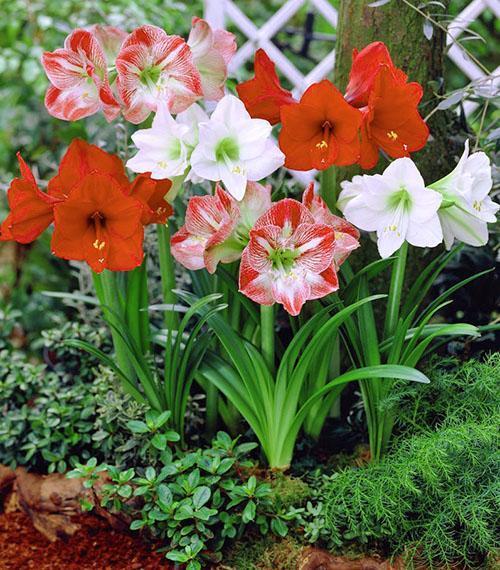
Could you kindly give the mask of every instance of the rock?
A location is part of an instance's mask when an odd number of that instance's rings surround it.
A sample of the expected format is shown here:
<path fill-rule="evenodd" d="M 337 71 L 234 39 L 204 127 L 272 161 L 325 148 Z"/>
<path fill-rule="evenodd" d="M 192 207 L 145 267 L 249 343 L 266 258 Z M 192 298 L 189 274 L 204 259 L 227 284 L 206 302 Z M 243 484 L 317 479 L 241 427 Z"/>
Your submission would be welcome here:
<path fill-rule="evenodd" d="M 17 468 L 16 473 L 15 490 L 19 504 L 30 517 L 36 529 L 47 537 L 51 541 L 72 536 L 81 526 L 72 522 L 71 517 L 81 513 L 80 501 L 85 493 L 82 480 L 74 479 L 68 479 L 62 474 L 54 474 L 42 476 L 26 472 L 23 468 Z"/>
<path fill-rule="evenodd" d="M 350 559 L 346 557 L 340 557 L 334 556 L 326 551 L 311 547 L 303 550 L 300 556 L 298 566 L 298 570 L 398 570 L 402 568 L 396 560 L 394 566 L 388 561 L 370 557 L 355 559 Z"/>
<path fill-rule="evenodd" d="M 0 464 L 0 498 L 5 497 L 10 491 L 16 478 L 15 472 L 10 468 Z"/>

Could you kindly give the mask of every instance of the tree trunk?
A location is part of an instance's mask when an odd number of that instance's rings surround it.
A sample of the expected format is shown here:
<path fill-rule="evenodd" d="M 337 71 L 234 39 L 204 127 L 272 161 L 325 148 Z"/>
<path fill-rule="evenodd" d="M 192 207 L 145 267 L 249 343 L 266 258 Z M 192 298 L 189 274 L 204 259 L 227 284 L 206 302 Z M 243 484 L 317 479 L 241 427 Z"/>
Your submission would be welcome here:
<path fill-rule="evenodd" d="M 396 66 L 403 69 L 411 81 L 419 82 L 424 87 L 424 96 L 420 106 L 420 113 L 425 117 L 438 103 L 433 95 L 444 76 L 444 59 L 445 33 L 435 27 L 430 42 L 423 33 L 424 17 L 409 6 L 402 0 L 393 0 L 382 6 L 373 8 L 368 5 L 374 0 L 340 0 L 334 81 L 335 85 L 343 92 L 347 86 L 353 48 L 360 50 L 372 41 L 382 41 L 387 45 Z M 428 122 L 431 135 L 428 143 L 421 151 L 412 154 L 426 182 L 430 184 L 449 172 L 454 164 L 453 156 L 457 154 L 449 143 L 453 120 L 453 116 L 441 111 L 434 114 Z M 365 238 L 363 250 L 352 259 L 356 267 L 361 266 L 377 257 L 374 244 Z M 418 273 L 427 260 L 422 260 L 424 249 L 412 248 L 408 266 L 409 280 Z M 358 166 L 335 168 L 335 184 L 337 194 L 340 189 L 340 182 L 362 172 Z M 381 157 L 378 166 L 371 172 L 381 172 L 387 165 L 387 161 Z M 335 198 L 331 197 L 329 201 L 330 206 Z M 450 0 L 443 0 L 447 5 Z"/>

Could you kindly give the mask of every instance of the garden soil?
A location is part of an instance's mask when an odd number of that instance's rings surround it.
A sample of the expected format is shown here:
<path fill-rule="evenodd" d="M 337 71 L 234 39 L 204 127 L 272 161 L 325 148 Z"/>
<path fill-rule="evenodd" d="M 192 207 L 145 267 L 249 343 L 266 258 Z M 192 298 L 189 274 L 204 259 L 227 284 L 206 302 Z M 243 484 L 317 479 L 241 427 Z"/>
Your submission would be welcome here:
<path fill-rule="evenodd" d="M 152 546 L 144 541 L 142 537 L 120 532 L 111 528 L 107 522 L 91 515 L 82 515 L 75 521 L 82 527 L 75 535 L 66 539 L 52 542 L 35 529 L 28 515 L 23 512 L 0 513 L 0 570 L 23 570 L 27 569 L 46 570 L 151 570 L 172 568 L 161 553 L 155 552 Z"/>

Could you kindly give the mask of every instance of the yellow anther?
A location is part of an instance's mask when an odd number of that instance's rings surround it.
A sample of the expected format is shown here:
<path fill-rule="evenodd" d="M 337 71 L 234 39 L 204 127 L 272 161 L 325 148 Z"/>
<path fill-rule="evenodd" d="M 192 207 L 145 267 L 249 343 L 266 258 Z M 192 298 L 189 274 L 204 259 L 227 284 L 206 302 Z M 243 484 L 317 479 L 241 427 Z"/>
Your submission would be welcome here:
<path fill-rule="evenodd" d="M 327 148 L 328 148 L 328 143 L 324 140 L 322 140 L 322 141 L 316 144 L 316 148 L 320 149 L 321 150 Z"/>
<path fill-rule="evenodd" d="M 93 243 L 93 247 L 98 250 L 101 251 L 103 250 L 106 244 L 106 242 L 104 241 L 99 241 L 99 239 L 96 239 Z"/>
<path fill-rule="evenodd" d="M 392 131 L 387 132 L 387 137 L 394 141 L 397 140 L 398 136 L 398 134 L 394 131 L 390 130 Z"/>

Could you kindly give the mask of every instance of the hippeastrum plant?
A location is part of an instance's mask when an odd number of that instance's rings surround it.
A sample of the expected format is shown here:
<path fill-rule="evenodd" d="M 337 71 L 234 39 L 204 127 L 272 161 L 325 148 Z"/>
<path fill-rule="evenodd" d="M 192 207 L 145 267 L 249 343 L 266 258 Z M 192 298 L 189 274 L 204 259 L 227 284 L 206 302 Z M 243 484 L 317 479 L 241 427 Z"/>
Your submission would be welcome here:
<path fill-rule="evenodd" d="M 408 292 L 403 296 L 408 244 L 419 247 L 434 247 L 444 240 L 447 249 L 451 249 L 455 235 L 467 244 L 477 246 L 486 244 L 488 236 L 487 221 L 494 221 L 496 212 L 500 207 L 487 196 L 492 186 L 490 163 L 485 153 L 476 153 L 468 157 L 468 144 L 456 169 L 443 179 L 427 187 L 415 164 L 408 158 L 397 159 L 380 175 L 361 175 L 343 183 L 337 206 L 349 221 L 361 229 L 376 232 L 377 244 L 382 260 L 374 263 L 356 276 L 347 269 L 344 274 L 348 284 L 343 301 L 349 303 L 370 293 L 370 279 L 386 267 L 385 260 L 393 265 L 384 324 L 382 331 L 377 325 L 372 307 L 367 305 L 344 324 L 346 345 L 354 366 L 379 366 L 380 362 L 415 367 L 423 357 L 433 352 L 443 342 L 442 338 L 457 336 L 476 336 L 491 327 L 476 327 L 465 323 L 449 324 L 435 324 L 431 322 L 438 311 L 451 302 L 449 298 L 456 290 L 489 271 L 482 272 L 467 278 L 445 291 L 425 307 L 424 302 L 432 284 L 461 246 L 435 257 L 412 284 L 407 284 Z M 391 436 L 394 422 L 394 413 L 382 409 L 381 404 L 390 394 L 393 382 L 382 378 L 373 380 L 362 380 L 360 384 L 366 412 L 372 457 L 377 461 L 386 450 Z M 456 207 L 457 218 L 453 212 L 451 225 L 446 211 Z"/>
<path fill-rule="evenodd" d="M 259 343 L 254 342 L 234 328 L 220 313 L 206 318 L 224 350 L 218 353 L 208 350 L 196 374 L 201 384 L 211 382 L 223 393 L 254 431 L 271 468 L 284 469 L 290 466 L 297 437 L 308 416 L 321 399 L 348 382 L 373 377 L 400 378 L 423 382 L 429 381 L 423 374 L 409 367 L 385 365 L 359 368 L 326 380 L 320 384 L 309 382 L 309 377 L 317 373 L 341 324 L 364 305 L 384 296 L 366 297 L 339 310 L 339 301 L 334 301 L 318 312 L 302 326 L 277 363 L 275 341 L 275 305 L 279 302 L 292 317 L 298 315 L 307 300 L 324 298 L 339 288 L 337 269 L 357 244 L 357 230 L 346 222 L 330 213 L 321 199 L 312 195 L 312 186 L 305 191 L 304 203 L 291 199 L 284 199 L 274 204 L 256 220 L 247 237 L 247 244 L 240 254 L 239 291 L 260 305 Z M 215 225 L 208 211 L 197 216 L 209 227 Z M 194 306 L 197 297 L 185 292 L 179 292 L 180 297 Z M 323 423 L 328 412 L 318 411 Z M 200 306 L 200 315 L 207 316 L 207 310 Z M 200 266 L 208 264 L 200 255 Z M 220 232 L 227 235 L 220 223 Z M 340 239 L 337 247 L 336 234 Z M 206 208 L 211 207 L 207 199 Z"/>
<path fill-rule="evenodd" d="M 299 100 L 281 86 L 273 63 L 262 49 L 255 55 L 255 77 L 235 87 L 239 97 L 225 91 L 229 64 L 236 48 L 235 37 L 196 17 L 186 40 L 147 24 L 129 33 L 107 25 L 74 30 L 61 48 L 44 54 L 41 60 L 50 82 L 44 102 L 49 113 L 62 120 L 75 121 L 102 111 L 108 121 L 124 120 L 136 125 L 154 117 L 131 135 L 138 152 L 126 161 L 130 177 L 121 158 L 79 139 L 72 142 L 44 192 L 25 162 L 18 154 L 21 174 L 8 189 L 9 214 L 0 227 L 0 239 L 29 243 L 53 225 L 51 251 L 56 257 L 88 263 L 93 275 L 96 297 L 59 293 L 100 306 L 111 331 L 115 353 L 112 357 L 81 340 L 70 343 L 91 352 L 113 369 L 130 395 L 164 416 L 185 442 L 184 423 L 193 381 L 207 393 L 207 434 L 217 426 L 217 413 L 234 431 L 243 417 L 255 433 L 271 468 L 285 469 L 290 465 L 300 430 L 317 438 L 333 403 L 347 382 L 359 381 L 365 405 L 373 458 L 377 460 L 387 447 L 394 418 L 380 407 L 396 379 L 428 382 L 414 366 L 447 335 L 476 335 L 479 330 L 466 324 L 435 324 L 430 321 L 458 286 L 454 286 L 418 313 L 430 285 L 454 252 L 442 254 L 426 268 L 402 299 L 407 246 L 434 247 L 443 240 L 449 249 L 455 237 L 473 245 L 484 244 L 498 208 L 488 196 L 491 186 L 490 166 L 483 153 L 464 154 L 454 172 L 427 187 L 409 156 L 425 145 L 429 132 L 417 109 L 423 90 L 395 66 L 385 45 L 376 41 L 355 54 L 345 95 L 328 79 L 310 85 Z M 273 202 L 272 185 L 262 182 L 284 165 L 297 170 L 322 169 L 321 197 L 311 183 L 299 200 L 286 196 Z M 336 202 L 328 167 L 352 164 L 371 169 L 378 162 L 380 151 L 394 160 L 381 175 L 355 177 L 344 184 L 338 205 L 345 218 L 331 213 L 323 198 Z M 152 225 L 157 234 L 163 302 L 150 307 L 143 235 Z M 360 230 L 375 232 L 382 258 L 353 273 L 348 258 L 360 245 Z M 392 263 L 392 277 L 388 295 L 370 295 L 370 280 Z M 189 291 L 177 291 L 175 260 L 190 271 Z M 199 185 L 188 200 L 182 224 L 175 224 L 173 214 L 181 215 L 180 198 L 193 182 Z M 387 303 L 384 331 L 375 320 L 373 304 Z M 285 345 L 276 325 L 279 310 L 281 323 L 288 324 L 292 339 Z M 163 323 L 150 319 L 150 311 L 163 311 Z M 278 125 L 278 146 L 271 135 L 273 125 Z M 161 350 L 165 358 L 160 370 L 156 367 Z"/>

